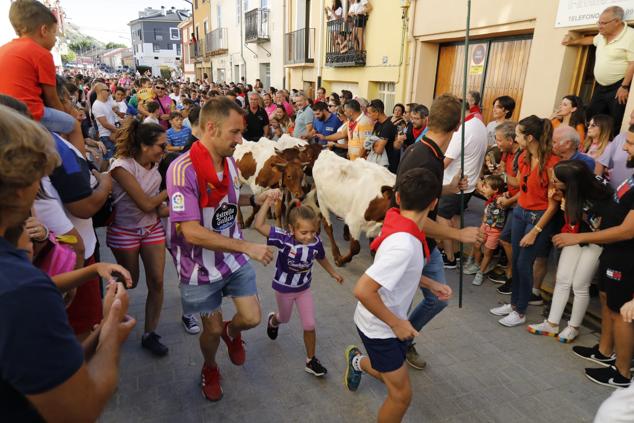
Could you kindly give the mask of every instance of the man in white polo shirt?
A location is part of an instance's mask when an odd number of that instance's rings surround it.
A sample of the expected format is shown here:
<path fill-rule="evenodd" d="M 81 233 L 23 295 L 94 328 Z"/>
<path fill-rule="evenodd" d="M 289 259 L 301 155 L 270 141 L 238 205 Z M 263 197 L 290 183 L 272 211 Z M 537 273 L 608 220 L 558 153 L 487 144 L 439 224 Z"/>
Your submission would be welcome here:
<path fill-rule="evenodd" d="M 561 43 L 566 46 L 589 45 L 594 45 L 596 49 L 595 65 L 593 73 L 597 84 L 594 90 L 593 96 L 587 110 L 587 118 L 591 119 L 595 114 L 610 114 L 614 119 L 614 134 L 619 134 L 634 72 L 634 30 L 624 22 L 624 10 L 618 6 L 612 6 L 605 9 L 601 14 L 597 23 L 599 32 L 596 36 L 587 36 L 574 39 L 568 34 Z"/>

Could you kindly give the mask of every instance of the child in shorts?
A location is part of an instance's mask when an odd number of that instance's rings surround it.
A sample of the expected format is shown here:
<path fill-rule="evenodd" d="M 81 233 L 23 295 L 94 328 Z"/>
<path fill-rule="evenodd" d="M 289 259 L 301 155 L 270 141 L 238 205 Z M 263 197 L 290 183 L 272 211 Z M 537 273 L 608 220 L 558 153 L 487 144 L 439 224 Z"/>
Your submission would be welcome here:
<path fill-rule="evenodd" d="M 280 324 L 288 323 L 295 303 L 303 326 L 306 355 L 305 371 L 319 377 L 326 374 L 327 370 L 315 356 L 316 344 L 315 322 L 313 298 L 310 286 L 312 278 L 312 267 L 315 259 L 339 284 L 343 284 L 343 277 L 336 272 L 326 257 L 322 242 L 317 233 L 319 226 L 319 218 L 311 208 L 296 203 L 291 205 L 288 214 L 288 230 L 268 225 L 265 220 L 271 205 L 282 196 L 279 190 L 271 190 L 256 216 L 254 226 L 257 231 L 267 238 L 267 244 L 279 248 L 273 286 L 279 311 L 269 313 L 267 321 L 267 336 L 273 340 L 277 339 Z"/>
<path fill-rule="evenodd" d="M 468 275 L 475 274 L 472 284 L 478 286 L 482 284 L 484 276 L 490 263 L 494 253 L 498 246 L 501 232 L 504 227 L 506 216 L 506 211 L 498 204 L 497 200 L 504 191 L 504 181 L 500 175 L 488 175 L 483 179 L 480 190 L 487 199 L 482 220 L 481 231 L 484 235 L 484 239 L 483 244 L 476 243 L 473 248 L 472 253 L 465 266 L 463 273 Z M 484 252 L 480 249 L 484 245 Z"/>
<path fill-rule="evenodd" d="M 383 382 L 387 386 L 388 394 L 378 413 L 378 421 L 400 422 L 408 409 L 412 394 L 405 358 L 410 341 L 418 334 L 407 318 L 408 309 L 419 286 L 427 287 L 441 300 L 447 300 L 451 295 L 451 288 L 425 277 L 421 277 L 425 258 L 429 253 L 423 228 L 427 215 L 436 205 L 441 192 L 441 182 L 429 169 L 415 168 L 403 173 L 396 190 L 396 203 L 401 207 L 388 210 L 380 235 L 371 243 L 371 249 L 376 252 L 374 262 L 360 278 L 354 289 L 354 295 L 359 301 L 355 311 L 354 320 L 368 356 L 363 355 L 358 347 L 351 345 L 345 350 L 346 368 L 344 382 L 349 391 L 356 391 L 364 372 Z"/>

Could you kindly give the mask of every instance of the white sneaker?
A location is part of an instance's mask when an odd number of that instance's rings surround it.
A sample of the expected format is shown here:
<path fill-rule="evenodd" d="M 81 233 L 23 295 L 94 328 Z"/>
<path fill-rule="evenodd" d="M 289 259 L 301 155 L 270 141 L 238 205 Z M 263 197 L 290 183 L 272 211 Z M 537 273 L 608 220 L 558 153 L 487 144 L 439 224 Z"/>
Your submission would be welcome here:
<path fill-rule="evenodd" d="M 475 275 L 475 276 L 472 282 L 472 285 L 477 286 L 478 286 L 482 285 L 483 281 L 483 276 L 482 272 L 478 271 Z"/>
<path fill-rule="evenodd" d="M 530 333 L 538 335 L 542 335 L 546 336 L 555 337 L 559 331 L 559 326 L 552 326 L 546 319 L 541 323 L 528 325 L 527 329 Z"/>
<path fill-rule="evenodd" d="M 497 316 L 505 316 L 509 314 L 513 311 L 511 304 L 504 304 L 504 305 L 490 309 L 490 313 L 491 313 Z"/>
<path fill-rule="evenodd" d="M 471 261 L 467 263 L 466 263 L 463 269 L 463 274 L 468 275 L 477 274 L 480 270 L 480 266 L 475 263 L 476 262 Z"/>
<path fill-rule="evenodd" d="M 567 326 L 564 330 L 559 333 L 558 338 L 559 342 L 564 343 L 570 343 L 574 341 L 579 334 L 579 330 L 574 328 L 575 327 Z"/>
<path fill-rule="evenodd" d="M 510 314 L 503 318 L 499 320 L 499 323 L 503 325 L 503 326 L 512 327 L 524 324 L 526 320 L 525 316 L 523 317 L 519 315 L 516 311 L 512 311 Z"/>

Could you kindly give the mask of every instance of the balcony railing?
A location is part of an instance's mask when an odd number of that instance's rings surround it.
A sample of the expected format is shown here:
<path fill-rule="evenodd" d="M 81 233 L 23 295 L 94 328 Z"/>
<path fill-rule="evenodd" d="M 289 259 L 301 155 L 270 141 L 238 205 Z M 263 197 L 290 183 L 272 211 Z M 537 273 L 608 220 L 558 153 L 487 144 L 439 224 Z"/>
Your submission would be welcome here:
<path fill-rule="evenodd" d="M 269 29 L 269 9 L 253 9 L 245 14 L 245 41 L 248 43 L 256 43 L 265 42 L 270 40 Z"/>
<path fill-rule="evenodd" d="M 309 63 L 314 63 L 314 56 L 315 28 L 304 28 L 285 34 L 284 37 L 284 63 L 288 65 L 292 64 Z"/>
<path fill-rule="evenodd" d="M 366 42 L 358 39 L 353 24 L 343 19 L 328 21 L 326 57 L 326 66 L 337 67 L 366 66 L 366 53 L 365 48 L 361 48 Z M 362 36 L 365 37 L 365 29 Z"/>
<path fill-rule="evenodd" d="M 212 31 L 206 35 L 206 54 L 212 56 L 224 54 L 228 51 L 227 28 L 219 28 Z"/>
<path fill-rule="evenodd" d="M 198 46 L 194 44 L 190 44 L 187 46 L 188 54 L 189 54 L 188 57 L 189 61 L 193 62 L 198 55 Z"/>

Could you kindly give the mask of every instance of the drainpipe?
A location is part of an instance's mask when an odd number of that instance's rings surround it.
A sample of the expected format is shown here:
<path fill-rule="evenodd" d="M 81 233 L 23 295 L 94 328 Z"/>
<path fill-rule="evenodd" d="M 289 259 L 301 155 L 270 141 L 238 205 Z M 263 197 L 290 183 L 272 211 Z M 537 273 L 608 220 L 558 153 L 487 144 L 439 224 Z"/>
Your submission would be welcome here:
<path fill-rule="evenodd" d="M 407 83 L 409 85 L 406 96 L 405 103 L 411 103 L 413 99 L 415 66 L 416 61 L 417 57 L 417 43 L 414 37 L 414 27 L 417 1 L 414 1 L 410 6 L 411 14 L 409 22 L 408 44 L 410 44 L 408 76 Z"/>
<path fill-rule="evenodd" d="M 324 34 L 323 30 L 325 22 L 325 7 L 324 0 L 320 0 L 320 13 L 319 28 L 315 28 L 319 30 L 318 34 L 316 33 L 318 43 L 317 48 L 317 54 L 315 59 L 317 62 L 317 85 L 314 92 L 322 85 L 322 54 Z M 306 35 L 309 36 L 310 34 L 310 30 L 308 27 L 306 30 L 308 34 Z"/>
<path fill-rule="evenodd" d="M 247 69 L 246 61 L 244 57 L 244 35 L 243 26 L 244 14 L 242 9 L 243 5 L 243 1 L 239 1 L 240 25 L 240 30 L 241 42 L 240 53 L 244 66 L 245 77 L 245 81 L 246 81 Z M 240 82 L 240 78 L 238 76 L 238 81 L 236 81 L 236 84 Z"/>
<path fill-rule="evenodd" d="M 286 3 L 287 0 L 283 0 L 283 30 L 284 34 L 286 33 L 287 29 Z M 286 90 L 287 73 L 289 70 L 284 65 L 283 79 L 282 83 L 283 81 L 282 88 Z"/>

